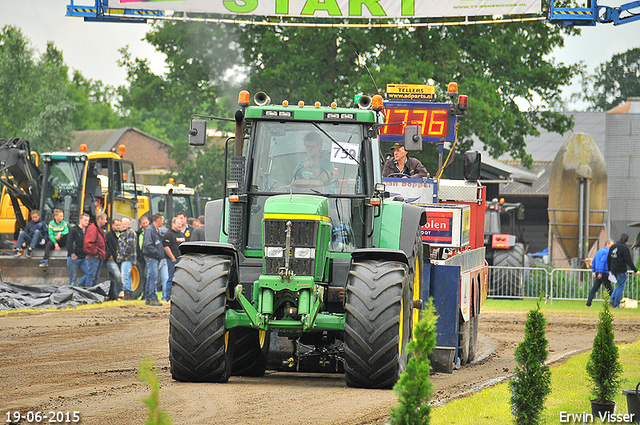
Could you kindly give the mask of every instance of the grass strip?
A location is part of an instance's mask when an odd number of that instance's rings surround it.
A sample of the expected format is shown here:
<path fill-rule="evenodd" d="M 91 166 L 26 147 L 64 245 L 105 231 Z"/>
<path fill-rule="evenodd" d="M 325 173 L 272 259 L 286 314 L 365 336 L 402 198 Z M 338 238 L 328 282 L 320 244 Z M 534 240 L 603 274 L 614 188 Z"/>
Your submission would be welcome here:
<path fill-rule="evenodd" d="M 602 300 L 594 300 L 591 307 L 586 307 L 586 300 L 554 300 L 553 303 L 548 302 L 540 304 L 541 311 L 545 314 L 581 317 L 591 317 L 598 318 L 598 314 L 602 309 Z M 535 308 L 537 299 L 525 299 L 521 300 L 507 299 L 487 299 L 482 308 L 482 312 L 487 313 L 510 313 L 526 315 L 530 310 Z M 613 316 L 627 319 L 640 318 L 640 308 L 634 309 L 627 308 L 625 309 L 612 309 Z"/>
<path fill-rule="evenodd" d="M 432 410 L 431 415 L 431 425 L 455 424 L 482 425 L 508 424 L 513 422 L 510 409 L 510 393 L 508 382 L 503 382 L 467 397 L 458 399 Z M 552 391 L 547 400 L 543 417 L 546 423 L 560 423 L 561 412 L 573 414 L 590 413 L 591 385 L 586 374 L 585 369 L 589 354 L 586 352 L 570 358 L 565 362 L 556 364 L 551 367 L 551 375 Z M 620 360 L 623 366 L 623 372 L 622 389 L 635 389 L 636 384 L 640 381 L 640 340 L 631 344 L 619 345 L 620 355 Z M 620 392 L 616 397 L 616 414 L 627 414 L 627 400 Z M 592 423 L 602 423 L 597 416 Z M 583 423 L 579 421 L 570 423 Z"/>

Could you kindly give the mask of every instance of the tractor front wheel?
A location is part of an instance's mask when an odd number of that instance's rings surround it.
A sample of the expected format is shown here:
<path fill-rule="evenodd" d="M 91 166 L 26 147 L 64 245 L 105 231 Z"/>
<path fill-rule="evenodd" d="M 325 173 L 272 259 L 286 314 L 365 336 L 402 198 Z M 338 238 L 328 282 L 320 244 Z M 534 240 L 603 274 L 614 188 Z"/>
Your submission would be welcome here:
<path fill-rule="evenodd" d="M 263 376 L 265 372 L 268 358 L 271 332 L 249 328 L 244 328 L 239 327 L 232 329 L 235 333 L 235 357 L 233 361 L 232 375 L 237 376 L 252 376 L 256 377 Z"/>
<path fill-rule="evenodd" d="M 227 331 L 225 326 L 227 294 L 227 287 L 230 280 L 232 261 L 229 257 L 197 254 L 182 255 L 176 265 L 173 281 L 172 298 L 170 314 L 170 334 L 169 338 L 170 358 L 170 368 L 173 379 L 180 381 L 195 382 L 226 382 L 229 378 L 233 361 L 234 333 Z"/>
<path fill-rule="evenodd" d="M 349 273 L 345 294 L 345 330 L 344 334 L 345 376 L 347 385 L 354 387 L 369 388 L 392 388 L 405 368 L 407 363 L 406 346 L 411 339 L 413 301 L 412 286 L 409 280 L 409 270 L 406 264 L 392 261 L 374 261 L 370 260 L 353 264 Z"/>

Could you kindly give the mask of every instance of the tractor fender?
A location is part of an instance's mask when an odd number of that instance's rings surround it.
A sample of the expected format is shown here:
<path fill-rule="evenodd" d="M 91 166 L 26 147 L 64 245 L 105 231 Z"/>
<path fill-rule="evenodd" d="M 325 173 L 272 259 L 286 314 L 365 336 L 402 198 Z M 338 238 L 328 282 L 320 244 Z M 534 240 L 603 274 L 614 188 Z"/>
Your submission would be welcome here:
<path fill-rule="evenodd" d="M 418 226 L 422 226 L 427 222 L 426 213 L 424 208 L 408 204 L 404 204 L 403 207 L 400 234 L 400 244 L 399 248 L 409 257 L 412 255 L 416 238 L 416 231 Z"/>
<path fill-rule="evenodd" d="M 179 247 L 181 255 L 192 253 L 197 253 L 213 255 L 222 255 L 232 257 L 237 265 L 239 257 L 237 250 L 232 244 L 226 243 L 206 241 L 194 241 L 192 242 L 183 242 Z"/>
<path fill-rule="evenodd" d="M 413 253 L 416 240 L 416 233 L 422 225 L 426 224 L 426 213 L 424 208 L 410 204 L 391 201 L 393 202 L 385 203 L 377 231 L 380 238 L 379 243 L 376 247 L 388 249 L 399 249 L 403 251 L 407 257 L 411 257 Z"/>
<path fill-rule="evenodd" d="M 220 240 L 223 211 L 223 207 L 224 203 L 222 199 L 206 202 L 205 209 L 205 241 L 219 242 Z"/>
<path fill-rule="evenodd" d="M 231 258 L 231 276 L 229 280 L 231 286 L 230 290 L 238 283 L 239 269 L 239 255 L 235 247 L 231 244 L 227 243 L 204 241 L 196 241 L 192 242 L 183 242 L 179 247 L 181 255 L 192 254 L 201 254 L 215 256 L 225 256 Z"/>
<path fill-rule="evenodd" d="M 405 251 L 397 249 L 374 248 L 355 249 L 351 254 L 352 258 L 352 262 L 358 263 L 367 260 L 382 260 L 402 262 L 403 263 L 409 265 L 409 260 Z"/>

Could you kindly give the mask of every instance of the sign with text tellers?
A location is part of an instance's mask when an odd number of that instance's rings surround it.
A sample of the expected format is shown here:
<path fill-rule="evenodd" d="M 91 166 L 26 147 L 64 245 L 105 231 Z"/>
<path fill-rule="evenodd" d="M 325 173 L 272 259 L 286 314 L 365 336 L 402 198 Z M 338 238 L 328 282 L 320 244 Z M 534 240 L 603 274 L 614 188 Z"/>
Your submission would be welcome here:
<path fill-rule="evenodd" d="M 435 97 L 435 86 L 431 85 L 403 84 L 387 84 L 386 89 L 387 97 L 391 100 L 420 100 L 433 101 Z"/>

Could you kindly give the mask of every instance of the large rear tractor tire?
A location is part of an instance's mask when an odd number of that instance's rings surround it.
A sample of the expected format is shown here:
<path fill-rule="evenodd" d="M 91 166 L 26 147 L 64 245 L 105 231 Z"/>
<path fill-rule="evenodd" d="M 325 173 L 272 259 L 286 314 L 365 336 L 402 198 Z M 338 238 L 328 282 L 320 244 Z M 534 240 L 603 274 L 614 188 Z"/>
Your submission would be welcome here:
<path fill-rule="evenodd" d="M 170 317 L 170 334 L 169 338 L 170 358 L 170 368 L 173 379 L 180 381 L 195 382 L 225 382 L 229 379 L 233 361 L 234 333 L 226 330 L 225 326 L 227 294 L 227 288 L 231 274 L 231 261 L 230 257 L 198 254 L 187 254 L 180 257 L 176 265 L 173 283 Z"/>
<path fill-rule="evenodd" d="M 524 283 L 523 274 L 518 270 L 495 270 L 494 268 L 492 282 L 492 295 L 497 296 L 509 296 L 522 297 L 524 292 Z M 493 265 L 500 267 L 524 267 L 524 245 L 521 243 L 517 243 L 509 249 L 496 249 L 494 253 Z"/>
<path fill-rule="evenodd" d="M 407 363 L 406 347 L 411 337 L 412 321 L 413 287 L 407 265 L 399 262 L 370 260 L 352 264 L 345 291 L 345 336 L 344 345 L 346 382 L 348 386 L 366 388 L 392 388 L 405 368 Z"/>
<path fill-rule="evenodd" d="M 268 358 L 271 332 L 248 328 L 234 328 L 236 342 L 234 351 L 235 355 L 231 374 L 235 376 L 252 376 L 256 377 L 263 376 L 265 373 Z"/>
<path fill-rule="evenodd" d="M 504 267 L 523 267 L 524 263 L 524 245 L 518 242 L 510 248 L 506 249 L 497 249 L 494 254 L 494 265 Z"/>

